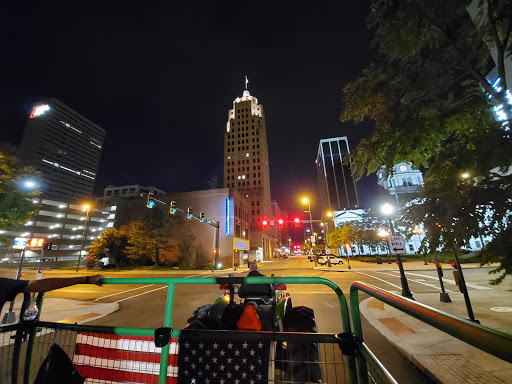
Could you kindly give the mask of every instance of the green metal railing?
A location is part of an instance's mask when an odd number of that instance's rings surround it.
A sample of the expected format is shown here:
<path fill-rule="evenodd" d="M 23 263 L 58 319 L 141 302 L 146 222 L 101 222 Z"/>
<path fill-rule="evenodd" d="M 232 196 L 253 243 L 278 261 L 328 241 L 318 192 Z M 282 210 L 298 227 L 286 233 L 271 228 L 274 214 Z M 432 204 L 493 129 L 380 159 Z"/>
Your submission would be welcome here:
<path fill-rule="evenodd" d="M 164 327 L 172 328 L 172 317 L 175 287 L 177 284 L 184 285 L 228 284 L 278 284 L 282 283 L 287 284 L 319 284 L 324 285 L 332 289 L 337 296 L 340 304 L 343 331 L 346 333 L 351 333 L 350 321 L 347 302 L 342 290 L 333 282 L 327 279 L 316 277 L 223 277 L 216 278 L 211 277 L 204 277 L 200 278 L 105 278 L 104 284 L 148 284 L 167 285 L 168 288 L 164 321 Z M 160 383 L 164 384 L 166 379 L 169 347 L 167 344 L 162 350 L 160 364 Z M 356 373 L 356 364 L 353 356 L 347 356 L 349 372 L 352 384 L 357 382 Z M 114 333 L 119 334 L 134 335 L 137 328 L 126 328 L 122 331 L 127 333 L 120 333 L 119 329 L 115 328 Z M 173 330 L 170 337 L 179 337 L 180 330 Z"/>
<path fill-rule="evenodd" d="M 360 317 L 358 293 L 361 291 L 380 300 L 389 305 L 452 336 L 506 361 L 512 363 L 512 335 L 501 332 L 438 310 L 389 292 L 372 285 L 361 282 L 352 282 L 350 290 L 350 301 L 352 314 L 354 333 L 359 341 L 363 342 L 363 334 Z"/>

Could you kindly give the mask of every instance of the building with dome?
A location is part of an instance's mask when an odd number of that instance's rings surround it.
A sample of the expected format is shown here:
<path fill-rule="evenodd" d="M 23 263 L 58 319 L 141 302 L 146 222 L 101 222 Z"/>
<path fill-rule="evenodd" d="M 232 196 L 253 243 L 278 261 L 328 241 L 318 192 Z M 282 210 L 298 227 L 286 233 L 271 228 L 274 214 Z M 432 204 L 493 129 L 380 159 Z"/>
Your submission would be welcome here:
<path fill-rule="evenodd" d="M 393 172 L 387 172 L 386 167 L 382 166 L 377 173 L 378 180 L 378 184 L 388 192 L 395 197 L 397 201 L 417 197 L 424 183 L 422 173 L 414 168 L 410 162 L 401 162 L 393 166 Z"/>
<path fill-rule="evenodd" d="M 249 211 L 239 216 L 243 217 L 250 222 L 250 237 L 251 259 L 270 259 L 278 245 L 277 239 L 271 234 L 271 230 L 264 230 L 260 224 L 262 219 L 273 221 L 271 203 L 269 165 L 265 118 L 263 107 L 247 88 L 248 81 L 246 79 L 246 87 L 241 97 L 237 97 L 233 102 L 233 108 L 228 110 L 228 119 L 224 136 L 224 187 L 237 189 L 249 203 Z M 238 237 L 243 230 L 239 223 L 235 223 L 234 235 Z M 232 208 L 238 210 L 243 208 L 236 206 Z"/>

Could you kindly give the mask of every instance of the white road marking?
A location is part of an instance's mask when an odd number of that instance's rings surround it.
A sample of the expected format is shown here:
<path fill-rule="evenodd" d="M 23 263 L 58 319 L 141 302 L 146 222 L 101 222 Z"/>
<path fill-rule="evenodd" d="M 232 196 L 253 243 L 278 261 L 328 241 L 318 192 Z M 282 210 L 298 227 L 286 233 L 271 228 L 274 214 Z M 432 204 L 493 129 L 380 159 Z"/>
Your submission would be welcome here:
<path fill-rule="evenodd" d="M 407 280 L 410 281 L 420 284 L 436 289 L 440 289 L 440 287 L 435 285 L 430 284 L 423 282 L 425 280 L 421 280 L 408 278 Z M 390 276 L 397 277 L 397 278 L 401 276 L 396 276 L 395 274 L 387 273 L 378 271 L 378 273 L 384 274 Z M 411 275 L 424 276 L 412 273 L 407 273 L 407 275 Z M 452 291 L 448 290 L 445 291 L 448 293 L 453 293 Z"/>
<path fill-rule="evenodd" d="M 135 290 L 140 289 L 151 286 L 152 285 L 144 285 L 146 286 L 141 286 L 131 289 L 123 291 L 122 291 L 108 295 L 94 299 L 93 301 L 101 300 L 102 299 L 117 295 L 127 292 L 129 292 Z"/>
<path fill-rule="evenodd" d="M 115 301 L 115 303 L 119 303 L 123 301 L 127 300 L 150 293 L 156 291 L 167 288 L 167 286 L 163 286 L 152 290 L 146 291 L 142 293 L 139 294 Z"/>
<path fill-rule="evenodd" d="M 493 288 L 487 287 L 483 287 L 475 284 L 469 283 L 466 282 L 466 286 L 469 287 L 480 290 L 488 290 Z M 425 275 L 409 272 L 407 272 L 408 275 L 412 275 L 419 276 L 431 279 L 438 280 L 438 277 L 436 277 Z M 443 278 L 443 282 L 449 284 L 456 285 L 456 283 L 452 280 Z M 382 273 L 384 272 L 379 272 Z"/>
<path fill-rule="evenodd" d="M 157 291 L 168 287 L 166 286 L 162 287 L 160 287 L 152 290 L 146 291 L 142 293 L 135 295 L 122 299 L 114 302 L 117 303 L 134 298 L 149 293 Z M 205 277 L 207 276 L 200 274 L 202 275 L 197 275 L 187 276 L 184 278 L 196 277 L 200 276 Z M 143 287 L 147 287 L 151 285 L 147 285 Z M 124 291 L 124 292 L 128 292 L 129 290 L 128 291 Z"/>
<path fill-rule="evenodd" d="M 368 276 L 381 281 L 392 286 L 401 290 L 403 288 L 399 286 L 398 286 L 387 281 L 379 278 L 375 276 L 360 272 L 356 271 L 354 272 L 356 273 Z"/>

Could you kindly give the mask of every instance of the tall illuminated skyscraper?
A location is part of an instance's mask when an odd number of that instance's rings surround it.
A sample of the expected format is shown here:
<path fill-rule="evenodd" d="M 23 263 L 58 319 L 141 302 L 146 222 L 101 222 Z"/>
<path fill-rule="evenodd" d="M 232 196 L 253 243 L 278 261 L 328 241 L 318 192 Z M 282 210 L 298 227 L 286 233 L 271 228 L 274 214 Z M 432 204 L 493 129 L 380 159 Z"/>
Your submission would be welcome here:
<path fill-rule="evenodd" d="M 355 209 L 359 207 L 359 204 L 355 180 L 352 174 L 350 163 L 343 162 L 349 153 L 349 146 L 347 136 L 320 140 L 316 162 L 322 210 L 324 212 L 347 209 Z"/>
<path fill-rule="evenodd" d="M 277 240 L 270 233 L 262 229 L 260 223 L 262 219 L 272 220 L 269 167 L 267 140 L 265 118 L 262 106 L 255 97 L 250 94 L 249 89 L 244 89 L 242 97 L 236 98 L 233 102 L 233 108 L 229 109 L 224 142 L 224 187 L 230 187 L 238 190 L 249 200 L 251 216 L 250 224 L 250 241 L 251 251 L 257 251 L 258 256 L 266 259 L 270 259 Z M 235 236 L 241 236 L 237 233 L 237 226 L 235 222 Z"/>
<path fill-rule="evenodd" d="M 41 181 L 40 190 L 43 197 L 67 201 L 91 199 L 105 134 L 105 130 L 78 113 L 55 98 L 50 98 L 34 104 L 22 137 L 18 150 L 18 154 L 23 162 L 36 168 L 41 173 Z"/>

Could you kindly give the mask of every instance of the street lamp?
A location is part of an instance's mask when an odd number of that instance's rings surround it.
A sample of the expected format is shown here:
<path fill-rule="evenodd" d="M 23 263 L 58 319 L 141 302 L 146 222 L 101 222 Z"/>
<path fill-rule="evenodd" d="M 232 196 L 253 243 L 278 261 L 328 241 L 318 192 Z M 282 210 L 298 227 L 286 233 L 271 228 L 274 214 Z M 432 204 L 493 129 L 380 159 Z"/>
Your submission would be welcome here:
<path fill-rule="evenodd" d="M 85 238 L 86 234 L 87 227 L 87 223 L 89 218 L 90 206 L 88 205 L 84 205 L 82 210 L 86 210 L 86 217 L 84 223 L 84 229 L 83 233 L 80 247 L 79 256 L 77 264 L 76 272 L 80 271 L 79 270 L 82 252 Z"/>
<path fill-rule="evenodd" d="M 397 260 L 399 268 L 402 288 L 402 296 L 408 298 L 413 299 L 412 293 L 409 288 L 407 278 L 406 278 L 400 254 L 396 253 Z M 394 212 L 394 208 L 390 203 L 386 203 L 381 207 L 381 211 L 385 216 L 389 224 L 390 230 L 392 236 L 396 236 L 395 233 L 391 218 L 391 216 Z M 391 248 L 389 245 L 389 239 L 388 244 L 391 254 Z"/>
<path fill-rule="evenodd" d="M 308 198 L 304 197 L 302 200 L 302 203 L 308 205 L 308 211 L 304 211 L 309 213 L 310 223 L 310 233 L 313 234 L 312 217 L 311 210 L 311 206 L 310 202 Z M 313 254 L 312 250 L 311 249 L 311 254 Z"/>

